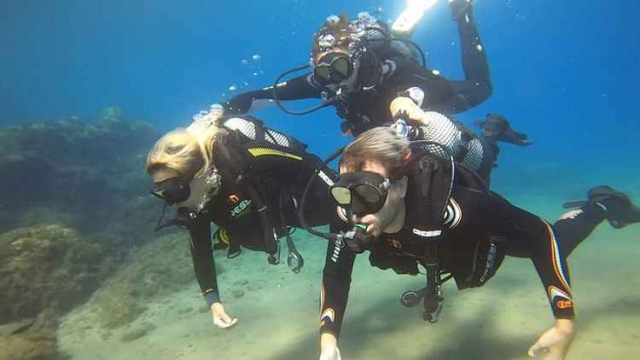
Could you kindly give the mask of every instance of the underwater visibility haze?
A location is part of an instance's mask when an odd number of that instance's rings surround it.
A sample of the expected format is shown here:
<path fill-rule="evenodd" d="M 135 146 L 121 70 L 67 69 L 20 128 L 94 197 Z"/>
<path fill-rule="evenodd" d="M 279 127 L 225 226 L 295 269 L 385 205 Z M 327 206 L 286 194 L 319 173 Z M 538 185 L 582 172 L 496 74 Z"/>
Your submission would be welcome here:
<path fill-rule="evenodd" d="M 228 314 L 239 321 L 226 330 L 215 326 L 194 275 L 188 231 L 173 226 L 154 231 L 161 213 L 168 219 L 176 212 L 148 193 L 153 182 L 145 168 L 148 152 L 164 133 L 189 126 L 197 113 L 241 93 L 272 85 L 282 72 L 310 63 L 313 37 L 329 15 L 348 14 L 352 20 L 362 11 L 390 24 L 404 11 L 407 2 L 394 0 L 359 1 L 255 0 L 236 1 L 101 0 L 13 1 L 0 1 L 0 261 L 0 359 L 317 359 L 320 354 L 318 319 L 326 241 L 299 228 L 292 236 L 305 264 L 299 274 L 288 270 L 284 257 L 279 265 L 269 265 L 266 253 L 245 249 L 233 260 L 223 251 L 214 251 L 218 284 Z M 552 221 L 563 214 L 562 202 L 586 199 L 586 189 L 607 184 L 640 203 L 640 112 L 638 108 L 640 5 L 637 1 L 565 0 L 474 0 L 473 15 L 488 58 L 493 92 L 486 102 L 453 116 L 475 132 L 487 113 L 500 113 L 535 142 L 530 147 L 501 143 L 497 169 L 493 169 L 490 188 L 518 206 Z M 344 359 L 526 359 L 527 350 L 554 319 L 531 260 L 508 258 L 492 281 L 481 288 L 458 292 L 452 281 L 443 286 L 445 302 L 437 325 L 422 320 L 422 308 L 404 308 L 398 300 L 404 291 L 424 287 L 424 276 L 403 276 L 371 267 L 365 255 L 357 259 L 339 346 Z M 640 359 L 640 225 L 614 229 L 605 221 L 571 257 L 571 282 L 577 310 L 576 335 L 567 359 Z M 270 128 L 308 144 L 307 151 L 324 158 L 353 139 L 340 133 L 341 120 L 332 106 L 301 116 L 290 115 L 273 106 L 251 113 Z M 451 80 L 464 79 L 458 30 L 446 0 L 441 0 L 425 13 L 411 39 L 424 50 L 428 68 Z M 286 105 L 299 111 L 319 103 L 314 99 Z"/>

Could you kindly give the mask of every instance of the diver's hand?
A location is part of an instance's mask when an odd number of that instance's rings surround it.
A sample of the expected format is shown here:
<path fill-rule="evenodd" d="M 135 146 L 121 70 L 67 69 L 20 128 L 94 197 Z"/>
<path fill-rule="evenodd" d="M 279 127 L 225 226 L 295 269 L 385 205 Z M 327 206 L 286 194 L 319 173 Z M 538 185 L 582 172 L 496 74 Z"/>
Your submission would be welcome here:
<path fill-rule="evenodd" d="M 358 221 L 361 223 L 367 225 L 366 233 L 375 237 L 373 238 L 378 238 L 381 234 L 383 230 L 381 223 L 381 219 L 375 214 L 368 214 L 363 217 Z"/>
<path fill-rule="evenodd" d="M 424 116 L 424 112 L 412 99 L 408 97 L 401 96 L 396 98 L 391 102 L 390 107 L 390 113 L 394 116 L 401 112 L 406 112 L 410 118 L 404 120 L 412 120 L 417 122 L 421 122 Z"/>
<path fill-rule="evenodd" d="M 563 360 L 567 353 L 574 337 L 574 331 L 573 320 L 567 319 L 558 319 L 553 327 L 544 333 L 532 347 L 528 351 L 529 356 L 544 360 Z"/>
<path fill-rule="evenodd" d="M 213 323 L 220 328 L 225 329 L 223 328 L 228 328 L 236 324 L 238 320 L 237 318 L 232 318 L 226 313 L 222 304 L 218 302 L 212 304 L 210 308 L 212 313 Z"/>
<path fill-rule="evenodd" d="M 319 360 L 341 360 L 341 355 L 339 350 L 337 346 L 337 339 L 333 334 L 325 333 L 321 335 L 321 354 Z"/>

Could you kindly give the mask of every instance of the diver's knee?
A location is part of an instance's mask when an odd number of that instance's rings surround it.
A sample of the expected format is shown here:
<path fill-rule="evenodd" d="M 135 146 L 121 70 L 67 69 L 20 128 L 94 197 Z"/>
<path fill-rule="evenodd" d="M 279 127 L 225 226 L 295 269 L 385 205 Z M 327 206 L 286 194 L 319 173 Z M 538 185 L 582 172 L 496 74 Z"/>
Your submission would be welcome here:
<path fill-rule="evenodd" d="M 489 99 L 493 92 L 493 88 L 490 81 L 482 82 L 479 81 L 475 83 L 476 87 L 472 95 L 468 96 L 467 97 L 466 101 L 469 107 L 474 107 L 484 102 Z"/>
<path fill-rule="evenodd" d="M 481 89 L 480 94 L 481 101 L 479 102 L 483 102 L 490 98 L 493 92 L 493 87 L 491 82 L 487 80 L 487 81 L 480 85 Z"/>

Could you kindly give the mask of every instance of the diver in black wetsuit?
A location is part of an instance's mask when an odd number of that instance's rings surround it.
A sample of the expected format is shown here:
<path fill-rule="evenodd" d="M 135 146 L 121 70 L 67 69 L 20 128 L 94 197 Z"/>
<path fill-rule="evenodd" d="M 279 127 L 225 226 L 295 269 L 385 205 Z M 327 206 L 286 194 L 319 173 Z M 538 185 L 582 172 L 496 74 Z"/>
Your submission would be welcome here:
<path fill-rule="evenodd" d="M 401 274 L 418 274 L 418 265 L 423 265 L 427 274 L 427 287 L 419 292 L 406 293 L 402 298 L 407 306 L 413 306 L 424 296 L 425 320 L 435 322 L 442 307 L 440 285 L 447 280 L 443 275 L 450 274 L 460 289 L 482 286 L 495 274 L 505 255 L 531 258 L 545 288 L 556 322 L 529 350 L 529 355 L 544 354 L 544 359 L 563 359 L 569 348 L 573 335 L 574 306 L 569 281 L 566 258 L 605 218 L 616 228 L 640 221 L 640 209 L 634 206 L 626 195 L 605 186 L 590 189 L 587 201 L 568 204 L 579 208 L 566 214 L 553 225 L 534 215 L 508 203 L 504 198 L 487 190 L 474 174 L 428 152 L 413 149 L 407 139 L 397 135 L 392 128 L 376 128 L 362 134 L 344 150 L 340 165 L 340 180 L 329 190 L 338 205 L 339 220 L 332 227 L 332 231 L 347 230 L 338 234 L 326 234 L 330 240 L 326 257 L 321 298 L 321 359 L 341 359 L 337 343 L 347 303 L 353 266 L 356 254 L 370 249 L 370 264 L 385 269 L 392 269 Z"/>
<path fill-rule="evenodd" d="M 195 273 L 205 299 L 212 313 L 214 324 L 222 328 L 230 327 L 237 321 L 227 314 L 221 302 L 212 253 L 213 249 L 228 248 L 228 258 L 236 257 L 243 247 L 268 253 L 268 263 L 277 264 L 280 258 L 280 238 L 286 238 L 288 250 L 287 265 L 297 273 L 304 263 L 290 236 L 292 227 L 300 227 L 298 205 L 305 186 L 318 168 L 318 176 L 312 180 L 308 194 L 314 206 L 304 213 L 308 222 L 318 225 L 329 223 L 333 212 L 333 206 L 327 195 L 328 187 L 337 176 L 319 158 L 306 152 L 306 145 L 289 136 L 263 127 L 260 121 L 249 117 L 221 118 L 213 113 L 198 117 L 188 129 L 180 129 L 163 136 L 149 153 L 146 167 L 154 182 L 152 193 L 165 201 L 167 205 L 176 205 L 178 217 L 158 226 L 176 225 L 186 227 L 191 234 L 191 251 Z M 218 241 L 212 248 L 211 221 L 219 227 L 213 238 Z"/>
<path fill-rule="evenodd" d="M 342 126 L 343 132 L 356 135 L 370 128 L 388 123 L 396 113 L 390 110 L 390 103 L 399 96 L 411 96 L 422 109 L 449 114 L 458 113 L 480 104 L 491 95 L 492 89 L 488 64 L 473 18 L 471 0 L 449 1 L 454 21 L 458 24 L 462 53 L 462 63 L 466 80 L 450 81 L 423 67 L 417 59 L 416 52 L 404 38 L 407 34 L 393 34 L 386 24 L 364 13 L 351 23 L 344 17 L 331 16 L 314 37 L 311 59 L 313 72 L 277 84 L 274 91 L 273 87 L 242 93 L 223 103 L 225 114 L 246 114 L 260 107 L 262 103 L 272 101 L 275 95 L 279 101 L 313 98 L 325 99 L 325 105 L 334 105 L 340 117 L 344 119 Z"/>

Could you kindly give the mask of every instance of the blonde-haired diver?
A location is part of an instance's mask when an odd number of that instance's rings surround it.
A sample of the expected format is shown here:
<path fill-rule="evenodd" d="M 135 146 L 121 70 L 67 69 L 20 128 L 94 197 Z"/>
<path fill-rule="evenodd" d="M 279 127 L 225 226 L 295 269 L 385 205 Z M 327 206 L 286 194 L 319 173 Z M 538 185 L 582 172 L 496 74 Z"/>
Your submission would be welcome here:
<path fill-rule="evenodd" d="M 169 205 L 175 205 L 177 209 L 176 218 L 160 223 L 158 227 L 177 225 L 188 229 L 191 237 L 191 252 L 195 273 L 204 297 L 212 313 L 214 324 L 221 328 L 233 326 L 237 320 L 228 315 L 222 303 L 213 256 L 213 249 L 227 249 L 229 259 L 239 255 L 242 248 L 267 252 L 269 264 L 280 263 L 280 238 L 286 239 L 288 251 L 287 264 L 296 273 L 303 265 L 303 258 L 297 251 L 290 235 L 293 227 L 300 227 L 300 212 L 298 208 L 305 187 L 318 168 L 320 173 L 311 183 L 308 198 L 315 205 L 303 214 L 310 225 L 328 224 L 334 212 L 327 194 L 328 188 L 335 176 L 318 157 L 306 152 L 306 145 L 291 137 L 263 126 L 259 120 L 249 117 L 237 117 L 223 118 L 217 108 L 213 109 L 198 115 L 188 128 L 171 131 L 158 140 L 148 154 L 146 168 L 154 183 L 152 193 Z M 212 238 L 218 242 L 212 246 L 211 221 L 218 227 Z"/>

